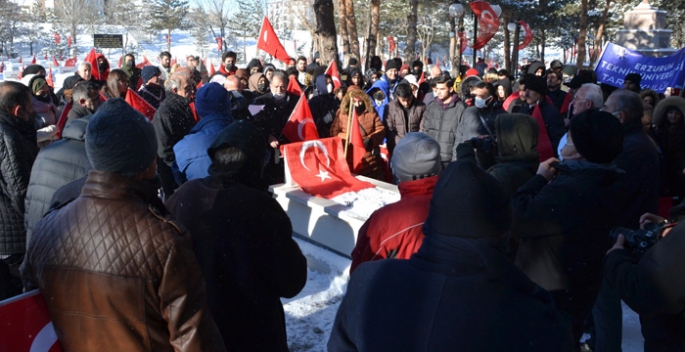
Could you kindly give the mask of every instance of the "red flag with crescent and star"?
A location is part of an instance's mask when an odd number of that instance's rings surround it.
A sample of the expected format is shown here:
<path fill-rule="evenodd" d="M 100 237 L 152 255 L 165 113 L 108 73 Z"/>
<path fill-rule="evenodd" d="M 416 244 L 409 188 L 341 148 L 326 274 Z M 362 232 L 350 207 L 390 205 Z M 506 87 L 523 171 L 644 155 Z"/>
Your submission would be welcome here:
<path fill-rule="evenodd" d="M 518 45 L 517 50 L 522 50 L 526 47 L 531 43 L 533 39 L 533 35 L 532 31 L 526 22 L 522 21 L 519 21 L 520 26 L 523 28 L 525 35 L 524 33 L 524 38 L 523 42 Z"/>
<path fill-rule="evenodd" d="M 75 67 L 75 66 L 77 62 L 77 58 L 75 57 L 74 57 L 66 60 L 64 64 L 65 67 Z"/>
<path fill-rule="evenodd" d="M 290 57 L 280 41 L 277 35 L 267 17 L 264 16 L 257 44 L 257 48 L 264 51 L 280 61 L 288 64 Z"/>
<path fill-rule="evenodd" d="M 478 35 L 472 48 L 474 50 L 480 50 L 497 34 L 500 23 L 499 18 L 495 12 L 487 2 L 483 1 L 471 1 L 470 6 L 477 17 L 478 15 Z"/>
<path fill-rule="evenodd" d="M 136 68 L 142 69 L 143 67 L 152 65 L 152 64 L 144 54 L 143 56 L 143 61 L 135 66 L 138 67 Z"/>
<path fill-rule="evenodd" d="M 53 55 L 53 58 L 52 63 L 54 67 L 58 67 L 60 66 L 59 63 L 55 57 Z"/>
<path fill-rule="evenodd" d="M 50 66 L 49 69 L 49 71 L 46 78 L 46 82 L 50 87 L 54 89 L 54 79 L 52 71 L 52 66 Z"/>
<path fill-rule="evenodd" d="M 539 153 L 540 163 L 554 157 L 554 151 L 553 146 L 549 137 L 547 130 L 539 105 L 536 105 L 533 111 L 532 116 L 536 121 L 538 123 L 539 129 L 538 143 L 537 148 Z"/>
<path fill-rule="evenodd" d="M 357 114 L 355 109 L 353 109 L 351 128 L 349 132 L 350 139 L 349 143 L 350 143 L 348 159 L 351 160 L 352 169 L 355 171 L 359 170 L 363 163 L 363 158 L 366 153 L 361 132 L 360 125 Z"/>
<path fill-rule="evenodd" d="M 66 125 L 66 122 L 68 118 L 68 114 L 72 108 L 72 103 L 67 103 L 64 108 L 57 122 L 58 131 L 57 135 L 56 135 L 58 139 L 61 138 L 61 134 Z"/>
<path fill-rule="evenodd" d="M 153 119 L 156 109 L 141 97 L 134 91 L 130 88 L 129 88 L 125 98 L 125 101 L 132 107 L 137 110 L 151 121 Z"/>
<path fill-rule="evenodd" d="M 215 74 L 215 69 L 212 62 L 211 63 L 211 59 L 207 58 L 209 59 L 206 59 L 206 65 L 208 68 L 208 76 L 211 77 Z"/>
<path fill-rule="evenodd" d="M 333 82 L 334 88 L 335 89 L 339 88 L 341 85 L 341 81 L 339 72 L 336 61 L 337 60 L 333 59 L 324 73 L 331 76 Z"/>
<path fill-rule="evenodd" d="M 62 350 L 56 334 L 44 296 L 38 290 L 34 290 L 8 299 L 0 302 L 0 314 L 3 318 L 3 327 L 0 331 L 0 349 L 4 351 L 27 351 L 58 352 Z"/>
<path fill-rule="evenodd" d="M 319 139 L 318 132 L 307 99 L 301 94 L 299 100 L 293 111 L 289 119 L 282 131 L 282 135 L 292 142 L 296 142 Z"/>
<path fill-rule="evenodd" d="M 342 142 L 339 137 L 321 139 L 287 144 L 284 147 L 287 168 L 294 182 L 298 184 L 303 191 L 311 195 L 329 199 L 347 192 L 354 192 L 375 187 L 373 184 L 359 180 L 352 176 L 344 158 Z"/>
<path fill-rule="evenodd" d="M 33 55 L 33 57 L 30 63 L 31 65 L 36 64 L 37 60 L 36 55 Z"/>
<path fill-rule="evenodd" d="M 289 76 L 289 83 L 287 88 L 287 92 L 295 95 L 300 96 L 303 94 L 302 90 L 294 75 Z"/>

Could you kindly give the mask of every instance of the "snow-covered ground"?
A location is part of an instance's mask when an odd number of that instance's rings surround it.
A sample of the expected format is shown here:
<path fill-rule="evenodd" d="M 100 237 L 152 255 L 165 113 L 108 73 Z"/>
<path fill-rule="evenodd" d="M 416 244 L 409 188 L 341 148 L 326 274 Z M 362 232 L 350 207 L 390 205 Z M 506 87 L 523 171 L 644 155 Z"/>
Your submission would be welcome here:
<path fill-rule="evenodd" d="M 302 251 L 307 258 L 309 266 L 307 283 L 301 293 L 292 299 L 283 299 L 285 313 L 289 347 L 292 352 L 302 352 L 309 351 L 313 352 L 326 351 L 326 344 L 333 326 L 335 315 L 346 290 L 349 273 L 350 260 L 300 239 L 296 239 Z M 643 340 L 640 330 L 638 315 L 623 304 L 623 352 L 638 352 L 643 351 Z"/>

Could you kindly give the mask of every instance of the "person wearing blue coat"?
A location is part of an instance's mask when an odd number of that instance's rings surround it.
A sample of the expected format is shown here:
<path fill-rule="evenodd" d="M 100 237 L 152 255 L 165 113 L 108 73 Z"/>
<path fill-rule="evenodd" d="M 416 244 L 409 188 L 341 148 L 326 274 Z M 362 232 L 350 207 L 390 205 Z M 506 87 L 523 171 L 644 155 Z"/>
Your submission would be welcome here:
<path fill-rule="evenodd" d="M 422 228 L 426 236 L 419 250 L 409 260 L 389 259 L 364 263 L 357 268 L 351 278 L 346 295 L 339 308 L 328 344 L 328 351 L 575 351 L 569 317 L 556 309 L 549 293 L 533 282 L 507 259 L 504 253 L 507 241 L 506 234 L 512 222 L 512 207 L 509 195 L 499 181 L 478 167 L 473 160 L 451 162 L 441 175 L 433 193 L 428 217 Z"/>
<path fill-rule="evenodd" d="M 182 140 L 173 147 L 176 160 L 173 169 L 176 180 L 180 185 L 186 181 L 209 176 L 208 169 L 212 162 L 206 151 L 222 130 L 233 122 L 231 114 L 231 104 L 230 93 L 219 83 L 213 82 L 202 86 L 197 92 L 195 98 L 196 110 L 201 119 Z"/>
<path fill-rule="evenodd" d="M 387 60 L 385 72 L 382 77 L 373 84 L 367 91 L 367 93 L 371 98 L 374 103 L 374 107 L 379 116 L 383 119 L 385 108 L 390 101 L 394 100 L 394 93 L 399 81 L 397 63 L 393 60 Z M 381 97 L 379 91 L 383 93 Z"/>

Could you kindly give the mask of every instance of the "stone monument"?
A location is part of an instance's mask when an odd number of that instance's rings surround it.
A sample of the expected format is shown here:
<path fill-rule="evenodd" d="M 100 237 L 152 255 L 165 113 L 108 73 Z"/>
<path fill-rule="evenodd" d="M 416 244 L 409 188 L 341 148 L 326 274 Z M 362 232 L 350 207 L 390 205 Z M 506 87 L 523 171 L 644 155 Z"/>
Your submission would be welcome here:
<path fill-rule="evenodd" d="M 658 57 L 667 56 L 678 50 L 670 47 L 670 39 L 673 31 L 665 28 L 666 18 L 667 12 L 659 9 L 650 5 L 648 0 L 643 0 L 642 3 L 624 15 L 624 28 L 617 31 L 615 44 L 619 45 L 631 50 L 637 51 L 645 55 Z"/>

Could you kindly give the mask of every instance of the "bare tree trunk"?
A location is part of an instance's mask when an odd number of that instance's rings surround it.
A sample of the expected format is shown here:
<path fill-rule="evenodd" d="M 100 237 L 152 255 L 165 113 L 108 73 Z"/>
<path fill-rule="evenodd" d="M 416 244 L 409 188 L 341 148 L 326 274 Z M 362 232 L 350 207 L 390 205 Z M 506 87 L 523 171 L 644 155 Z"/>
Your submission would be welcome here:
<path fill-rule="evenodd" d="M 319 49 L 321 57 L 321 61 L 324 63 L 334 60 L 338 61 L 337 36 L 334 18 L 334 8 L 332 0 L 316 0 L 313 6 L 317 22 L 317 32 L 321 45 Z"/>
<path fill-rule="evenodd" d="M 545 62 L 545 54 L 546 36 L 546 32 L 544 28 L 543 27 L 540 31 L 541 35 L 541 42 L 540 61 L 544 64 Z"/>
<path fill-rule="evenodd" d="M 600 23 L 595 37 L 593 54 L 591 55 L 589 64 L 591 68 L 598 58 L 601 47 L 601 39 L 603 35 L 603 31 L 608 17 L 608 12 L 611 4 L 611 0 L 606 0 L 606 3 L 602 19 Z"/>
<path fill-rule="evenodd" d="M 369 22 L 368 20 L 369 25 L 368 30 L 366 52 L 366 68 L 370 68 L 370 63 L 371 57 L 377 54 L 377 50 L 379 29 L 380 7 L 381 0 L 370 0 L 369 15 L 368 14 Z"/>
<path fill-rule="evenodd" d="M 350 55 L 354 57 L 360 61 L 361 59 L 360 52 L 359 37 L 356 25 L 356 18 L 354 10 L 354 0 L 345 0 L 345 6 L 347 25 L 347 29 L 349 37 L 350 51 Z"/>
<path fill-rule="evenodd" d="M 511 19 L 509 15 L 503 11 L 503 21 L 504 45 L 503 43 L 504 49 L 504 64 L 506 70 L 511 73 L 512 72 L 511 67 L 511 49 L 510 32 L 508 28 L 508 24 Z M 512 49 L 515 50 L 515 48 Z"/>
<path fill-rule="evenodd" d="M 340 35 L 342 39 L 343 49 L 343 61 L 346 62 L 348 61 L 350 54 L 350 44 L 347 27 L 347 14 L 345 0 L 338 0 L 339 10 Z"/>
<path fill-rule="evenodd" d="M 460 50 L 460 46 L 461 42 L 459 37 L 458 37 L 456 25 L 456 19 L 450 16 L 450 28 L 451 34 L 455 35 L 450 37 L 449 57 L 452 67 L 451 73 L 452 77 L 457 77 L 459 74 L 459 62 L 458 53 Z"/>
<path fill-rule="evenodd" d="M 586 54 L 585 46 L 586 40 L 588 21 L 587 13 L 588 9 L 588 0 L 581 0 L 580 25 L 580 30 L 579 37 L 577 45 L 578 45 L 577 61 L 576 65 L 579 70 L 582 67 L 585 60 Z"/>
<path fill-rule="evenodd" d="M 409 66 L 415 59 L 415 49 L 417 33 L 417 24 L 418 0 L 409 0 L 409 13 L 407 16 L 407 34 L 405 50 L 404 55 L 404 60 Z M 451 19 L 452 23 L 455 19 Z M 453 50 L 450 51 L 453 53 Z"/>
<path fill-rule="evenodd" d="M 167 39 L 167 51 L 170 52 L 171 36 L 171 30 L 172 29 L 168 28 Z"/>

